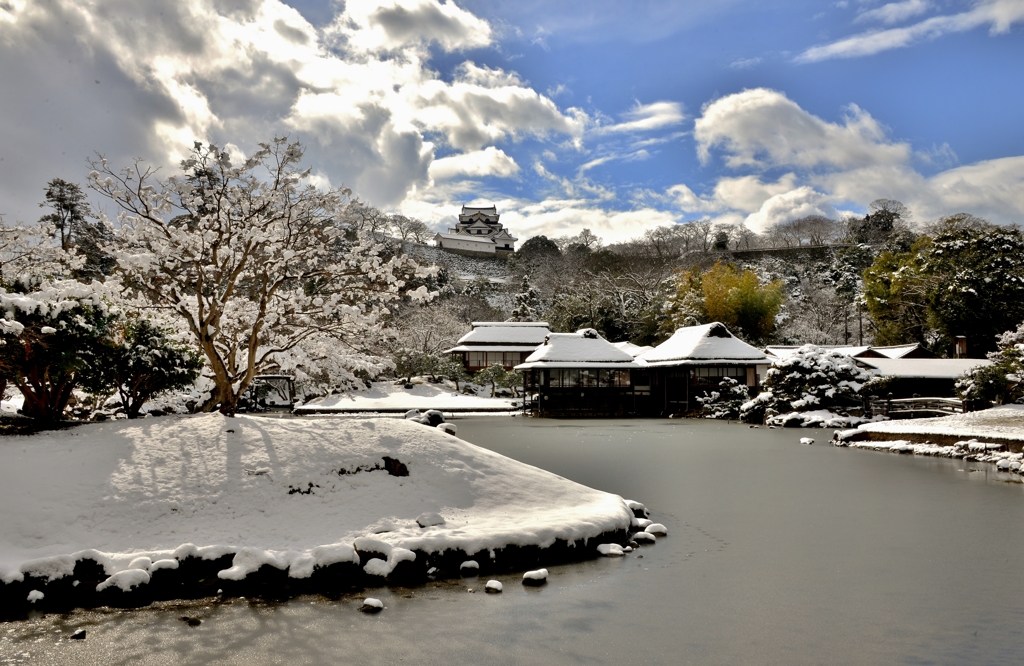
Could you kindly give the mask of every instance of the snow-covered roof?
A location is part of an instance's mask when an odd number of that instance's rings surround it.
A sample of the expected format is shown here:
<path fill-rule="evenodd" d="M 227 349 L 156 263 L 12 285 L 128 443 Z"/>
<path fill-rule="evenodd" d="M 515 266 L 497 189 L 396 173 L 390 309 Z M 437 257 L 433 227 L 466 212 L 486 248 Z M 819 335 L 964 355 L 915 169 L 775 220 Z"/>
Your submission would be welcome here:
<path fill-rule="evenodd" d="M 911 343 L 913 344 L 882 346 L 872 346 L 871 349 L 878 352 L 887 358 L 892 359 L 897 359 L 902 358 L 909 354 L 917 352 L 920 350 L 923 351 L 919 343 Z"/>
<path fill-rule="evenodd" d="M 611 343 L 616 347 L 628 353 L 635 358 L 639 355 L 654 348 L 650 346 L 639 346 L 628 341 L 622 341 L 615 343 Z"/>
<path fill-rule="evenodd" d="M 829 351 L 834 351 L 847 356 L 858 358 L 884 358 L 893 359 L 902 358 L 912 354 L 932 355 L 917 343 L 900 345 L 878 346 L 859 345 L 855 346 L 833 345 L 817 345 Z M 801 346 L 781 345 L 771 345 L 764 348 L 768 355 L 781 359 L 787 358 L 795 352 Z"/>
<path fill-rule="evenodd" d="M 867 345 L 853 346 L 831 345 L 815 345 L 818 347 L 825 350 L 839 353 L 846 356 L 855 357 L 859 357 L 873 348 Z M 770 355 L 778 359 L 786 359 L 803 346 L 799 345 L 770 345 L 765 347 L 765 352 Z"/>
<path fill-rule="evenodd" d="M 471 345 L 475 347 L 479 345 L 529 345 L 534 347 L 543 343 L 550 330 L 547 322 L 472 322 L 473 329 L 458 340 L 458 345 Z"/>
<path fill-rule="evenodd" d="M 444 351 L 443 353 L 478 352 L 528 352 L 536 348 L 537 345 L 527 344 L 507 344 L 505 345 L 460 345 Z"/>
<path fill-rule="evenodd" d="M 943 379 L 954 379 L 979 366 L 990 365 L 991 361 L 983 359 L 940 359 L 918 358 L 866 358 L 857 361 L 880 376 L 887 377 Z"/>
<path fill-rule="evenodd" d="M 716 322 L 704 325 L 680 328 L 666 341 L 650 350 L 641 354 L 638 358 L 650 365 L 665 365 L 761 363 L 766 364 L 771 361 L 763 352 L 732 335 L 723 323 Z"/>
<path fill-rule="evenodd" d="M 520 365 L 515 369 L 522 370 L 538 367 L 598 367 L 635 368 L 642 367 L 630 354 L 616 347 L 603 338 L 593 329 L 582 329 L 574 333 L 550 333 L 543 344 L 539 347 Z"/>

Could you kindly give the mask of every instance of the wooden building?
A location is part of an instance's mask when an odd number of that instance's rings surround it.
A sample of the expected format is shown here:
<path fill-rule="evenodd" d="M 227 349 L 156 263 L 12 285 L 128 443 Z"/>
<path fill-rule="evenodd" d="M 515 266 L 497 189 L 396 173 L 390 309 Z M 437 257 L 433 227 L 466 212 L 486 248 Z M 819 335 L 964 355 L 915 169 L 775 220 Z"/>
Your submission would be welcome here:
<path fill-rule="evenodd" d="M 751 393 L 759 386 L 771 362 L 765 353 L 732 335 L 724 324 L 716 322 L 710 324 L 680 328 L 668 340 L 636 357 L 646 366 L 651 378 L 651 397 L 648 410 L 653 414 L 678 414 L 690 412 L 698 407 L 696 398 L 717 389 L 724 378 L 731 378 L 748 387 Z"/>
<path fill-rule="evenodd" d="M 593 329 L 583 329 L 575 333 L 552 333 L 547 335 L 543 344 L 515 369 L 523 374 L 525 394 L 532 397 L 527 406 L 540 416 L 565 417 L 614 417 L 640 414 L 648 412 L 649 386 L 638 383 L 645 380 L 642 363 L 636 361 L 629 353 L 614 346 L 603 338 Z"/>
<path fill-rule="evenodd" d="M 957 358 L 950 359 L 930 358 L 889 358 L 859 357 L 854 360 L 874 375 L 888 379 L 878 398 L 892 397 L 898 399 L 916 397 L 952 397 L 956 395 L 955 382 L 966 373 L 978 367 L 991 364 L 990 360 Z"/>
<path fill-rule="evenodd" d="M 445 352 L 451 354 L 460 360 L 468 371 L 473 372 L 497 363 L 509 370 L 522 363 L 540 345 L 544 343 L 546 337 L 550 332 L 548 322 L 473 322 L 471 331 L 458 340 L 458 344 Z"/>

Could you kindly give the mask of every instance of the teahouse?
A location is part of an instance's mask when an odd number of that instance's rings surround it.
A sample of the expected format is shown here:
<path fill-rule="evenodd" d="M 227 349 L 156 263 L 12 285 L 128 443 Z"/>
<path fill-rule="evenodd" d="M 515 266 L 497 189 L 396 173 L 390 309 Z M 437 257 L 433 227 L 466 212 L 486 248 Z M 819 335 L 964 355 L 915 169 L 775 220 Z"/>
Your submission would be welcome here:
<path fill-rule="evenodd" d="M 704 325 L 680 328 L 665 342 L 638 356 L 637 360 L 646 364 L 651 373 L 651 410 L 656 413 L 684 413 L 697 407 L 696 398 L 718 388 L 721 381 L 727 377 L 752 388 L 759 386 L 771 362 L 763 352 L 732 335 L 724 324 L 716 322 Z"/>
<path fill-rule="evenodd" d="M 458 340 L 458 345 L 445 352 L 461 360 L 466 370 L 473 372 L 497 363 L 510 370 L 520 363 L 545 341 L 545 337 L 550 333 L 548 322 L 473 322 L 471 331 Z"/>
<path fill-rule="evenodd" d="M 575 333 L 552 333 L 546 336 L 543 344 L 515 369 L 523 373 L 525 394 L 537 397 L 529 404 L 539 416 L 623 416 L 646 412 L 649 387 L 636 385 L 636 373 L 642 366 L 627 352 L 617 348 L 599 335 L 595 329 L 582 329 Z"/>

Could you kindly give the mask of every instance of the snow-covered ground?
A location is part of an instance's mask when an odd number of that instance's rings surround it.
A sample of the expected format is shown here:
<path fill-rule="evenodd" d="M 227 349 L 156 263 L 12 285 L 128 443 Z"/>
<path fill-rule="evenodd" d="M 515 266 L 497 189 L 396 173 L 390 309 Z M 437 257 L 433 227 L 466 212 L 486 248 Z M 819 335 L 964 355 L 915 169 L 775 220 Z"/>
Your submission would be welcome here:
<path fill-rule="evenodd" d="M 237 580 L 267 563 L 294 578 L 309 577 L 317 565 L 359 561 L 356 549 L 386 555 L 363 564 L 370 574 L 385 575 L 402 561 L 451 548 L 474 554 L 511 545 L 547 547 L 559 540 L 571 542 L 629 528 L 634 514 L 620 497 L 595 490 L 469 444 L 432 427 L 396 419 L 270 419 L 207 414 L 91 424 L 64 431 L 0 439 L 0 578 L 6 583 L 31 575 L 57 579 L 70 574 L 77 560 L 90 557 L 104 565 L 109 586 L 144 585 L 155 570 L 177 567 L 178 561 L 191 555 L 208 560 L 234 553 L 232 566 L 218 573 L 220 579 Z"/>
<path fill-rule="evenodd" d="M 453 384 L 446 382 L 437 384 L 425 383 L 414 383 L 411 389 L 388 382 L 375 382 L 369 389 L 315 399 L 296 408 L 297 413 L 344 411 L 370 412 L 375 411 L 391 411 L 398 412 L 413 409 L 425 410 L 434 409 L 444 412 L 491 411 L 513 411 L 523 401 L 511 398 L 489 398 L 489 390 L 480 390 L 481 395 L 467 395 L 456 391 Z"/>
<path fill-rule="evenodd" d="M 858 430 L 862 432 L 909 436 L 941 436 L 962 439 L 994 439 L 1024 443 L 1024 405 L 1003 405 L 989 409 L 933 418 L 895 420 L 861 425 Z"/>

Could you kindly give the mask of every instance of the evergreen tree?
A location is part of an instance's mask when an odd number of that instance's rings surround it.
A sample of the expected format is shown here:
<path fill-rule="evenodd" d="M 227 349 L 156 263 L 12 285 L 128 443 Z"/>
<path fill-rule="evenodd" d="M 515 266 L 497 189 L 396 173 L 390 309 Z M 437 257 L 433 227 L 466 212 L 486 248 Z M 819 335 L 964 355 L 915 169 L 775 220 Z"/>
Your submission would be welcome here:
<path fill-rule="evenodd" d="M 520 292 L 514 295 L 513 300 L 514 306 L 509 321 L 514 322 L 525 322 L 538 321 L 540 317 L 541 304 L 538 292 L 534 287 L 530 285 L 528 276 L 524 275 L 521 282 L 520 288 Z"/>
<path fill-rule="evenodd" d="M 198 378 L 203 365 L 201 356 L 187 345 L 172 339 L 167 331 L 161 329 L 144 318 L 134 317 L 119 324 L 115 340 L 104 350 L 103 369 L 87 388 L 94 392 L 101 390 L 117 390 L 128 419 L 138 418 L 142 405 L 164 392 L 187 388 Z"/>

